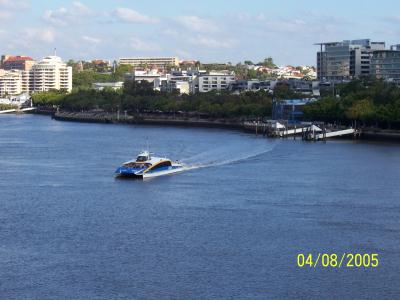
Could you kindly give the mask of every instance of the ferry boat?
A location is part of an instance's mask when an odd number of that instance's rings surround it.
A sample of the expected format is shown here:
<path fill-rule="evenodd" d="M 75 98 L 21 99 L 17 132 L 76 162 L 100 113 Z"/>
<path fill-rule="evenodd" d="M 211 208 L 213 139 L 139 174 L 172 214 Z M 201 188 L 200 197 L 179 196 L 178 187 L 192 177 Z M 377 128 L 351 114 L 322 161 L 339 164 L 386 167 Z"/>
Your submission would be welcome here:
<path fill-rule="evenodd" d="M 115 171 L 117 177 L 147 178 L 155 177 L 165 175 L 167 175 L 180 172 L 184 170 L 184 166 L 178 162 L 165 158 L 153 157 L 149 151 L 144 151 L 138 155 L 136 159 L 126 162 Z"/>

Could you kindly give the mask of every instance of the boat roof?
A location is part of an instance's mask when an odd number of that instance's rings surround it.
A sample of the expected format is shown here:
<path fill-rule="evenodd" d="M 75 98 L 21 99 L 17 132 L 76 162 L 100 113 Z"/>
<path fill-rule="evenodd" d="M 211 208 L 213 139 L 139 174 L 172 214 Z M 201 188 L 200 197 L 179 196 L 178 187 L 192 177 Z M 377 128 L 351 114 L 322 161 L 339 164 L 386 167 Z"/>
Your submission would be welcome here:
<path fill-rule="evenodd" d="M 124 164 L 131 163 L 141 163 L 143 164 L 148 163 L 154 165 L 152 164 L 158 163 L 162 161 L 172 161 L 168 158 L 154 157 L 149 154 L 151 153 L 147 151 L 143 151 L 137 156 L 145 156 L 150 158 L 144 161 L 137 161 L 137 158 L 135 158 L 131 160 L 124 163 Z"/>

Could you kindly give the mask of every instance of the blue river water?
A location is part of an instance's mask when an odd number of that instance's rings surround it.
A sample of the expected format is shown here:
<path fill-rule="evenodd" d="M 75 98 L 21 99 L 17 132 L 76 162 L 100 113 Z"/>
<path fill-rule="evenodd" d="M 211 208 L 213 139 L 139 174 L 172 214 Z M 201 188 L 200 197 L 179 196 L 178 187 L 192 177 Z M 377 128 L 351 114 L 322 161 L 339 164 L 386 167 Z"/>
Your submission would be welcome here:
<path fill-rule="evenodd" d="M 340 140 L 312 143 L 295 140 L 271 140 L 237 131 L 149 126 L 112 125 L 59 122 L 46 116 L 24 115 L 2 115 L 0 119 L 0 299 L 399 299 L 400 289 L 400 145 L 392 144 Z M 188 163 L 193 169 L 184 173 L 142 181 L 114 179 L 113 172 L 119 164 L 132 158 L 145 147 L 148 139 L 152 152 Z M 298 253 L 379 253 L 379 266 L 375 268 L 298 268 L 297 257 Z"/>

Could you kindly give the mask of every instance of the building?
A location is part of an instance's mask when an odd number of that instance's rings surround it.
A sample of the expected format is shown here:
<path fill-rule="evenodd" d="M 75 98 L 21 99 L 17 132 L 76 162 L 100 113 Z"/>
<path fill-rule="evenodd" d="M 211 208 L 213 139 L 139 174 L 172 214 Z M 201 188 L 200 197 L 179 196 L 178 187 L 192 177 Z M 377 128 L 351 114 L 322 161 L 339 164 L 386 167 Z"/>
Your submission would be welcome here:
<path fill-rule="evenodd" d="M 119 64 L 122 65 L 129 65 L 135 67 L 149 67 L 164 68 L 169 66 L 172 67 L 178 67 L 179 65 L 179 59 L 176 57 L 138 57 L 136 58 L 120 58 L 119 60 Z"/>
<path fill-rule="evenodd" d="M 219 91 L 223 90 L 227 90 L 230 84 L 235 81 L 235 73 L 227 71 L 222 71 L 220 72 L 211 72 L 204 74 L 199 75 L 196 79 L 195 87 L 196 91 L 203 92 L 208 92 L 214 90 Z"/>
<path fill-rule="evenodd" d="M 374 51 L 383 50 L 385 49 L 385 42 L 372 42 L 368 39 L 362 39 L 360 40 L 347 40 L 340 42 L 323 43 L 315 44 L 320 46 L 320 50 L 317 54 L 317 75 L 319 80 L 332 80 L 337 81 L 348 80 L 364 76 L 370 76 L 371 72 L 370 68 L 371 60 Z"/>
<path fill-rule="evenodd" d="M 186 81 L 182 81 L 174 80 L 175 81 L 170 81 L 168 84 L 168 89 L 171 91 L 178 91 L 180 95 L 184 94 L 188 94 L 192 93 L 192 86 L 190 82 Z"/>
<path fill-rule="evenodd" d="M 15 96 L 9 96 L 9 95 L 5 98 L 1 98 L 1 94 L 0 97 L 0 104 L 4 104 L 16 106 L 21 108 L 22 107 L 32 106 L 32 103 L 30 95 L 27 93 L 22 93 L 22 94 Z"/>
<path fill-rule="evenodd" d="M 138 81 L 136 82 L 146 81 L 150 83 L 154 83 L 154 81 L 162 76 L 163 75 L 157 71 L 159 70 L 152 70 L 148 71 L 142 70 L 135 70 L 134 72 L 125 74 L 125 80 L 130 81 Z"/>
<path fill-rule="evenodd" d="M 181 68 L 194 68 L 199 66 L 200 64 L 200 62 L 195 60 L 189 60 L 185 61 L 181 61 L 179 65 L 180 65 Z"/>
<path fill-rule="evenodd" d="M 91 62 L 94 67 L 102 69 L 103 67 L 103 69 L 110 68 L 111 66 L 111 62 L 107 60 L 97 59 L 96 60 L 92 60 Z"/>
<path fill-rule="evenodd" d="M 390 80 L 400 82 L 400 45 L 393 45 L 390 50 L 384 50 L 374 51 L 371 62 L 371 74 L 375 76 L 375 77 L 379 79 Z"/>
<path fill-rule="evenodd" d="M 27 56 L 17 56 L 3 55 L 1 65 L 2 69 L 9 70 L 13 70 L 30 71 L 35 62 L 31 57 Z"/>
<path fill-rule="evenodd" d="M 230 92 L 238 93 L 250 91 L 255 92 L 262 90 L 270 92 L 273 90 L 277 82 L 277 80 L 266 80 L 262 81 L 255 79 L 251 79 L 253 80 L 236 80 L 230 83 L 228 88 Z"/>
<path fill-rule="evenodd" d="M 196 92 L 195 83 L 197 77 L 200 73 L 197 71 L 174 71 L 167 75 L 167 80 L 160 90 L 168 92 L 177 91 L 181 94 L 192 94 Z"/>
<path fill-rule="evenodd" d="M 301 99 L 279 100 L 273 100 L 273 109 L 272 116 L 274 120 L 287 120 L 288 123 L 295 124 L 301 122 L 304 114 L 303 109 L 306 104 L 314 102 L 316 99 L 313 98 L 309 99 Z"/>
<path fill-rule="evenodd" d="M 104 83 L 94 83 L 92 84 L 92 88 L 97 91 L 101 91 L 105 89 L 111 89 L 115 91 L 123 88 L 124 84 L 124 82 L 108 82 Z"/>
<path fill-rule="evenodd" d="M 31 71 L 18 71 L 21 73 L 22 81 L 22 92 L 26 93 L 30 93 L 33 89 L 33 79 L 31 75 Z"/>
<path fill-rule="evenodd" d="M 17 70 L 14 70 L 8 71 L 0 69 L 0 97 L 9 96 L 15 96 L 20 94 L 23 92 L 22 83 L 22 76 L 21 71 Z"/>
<path fill-rule="evenodd" d="M 39 92 L 53 90 L 65 90 L 71 93 L 72 87 L 72 67 L 68 66 L 62 61 L 60 57 L 54 56 L 50 56 L 43 58 L 43 60 L 35 64 L 32 68 L 30 72 L 30 79 L 32 83 L 30 92 Z"/>

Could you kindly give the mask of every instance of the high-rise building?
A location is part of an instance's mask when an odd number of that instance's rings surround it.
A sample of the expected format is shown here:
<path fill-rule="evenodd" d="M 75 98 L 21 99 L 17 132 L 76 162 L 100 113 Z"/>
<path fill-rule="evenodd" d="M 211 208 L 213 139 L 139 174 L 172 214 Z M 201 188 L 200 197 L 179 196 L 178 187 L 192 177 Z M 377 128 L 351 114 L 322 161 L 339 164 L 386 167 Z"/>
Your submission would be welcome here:
<path fill-rule="evenodd" d="M 31 92 L 37 92 L 53 90 L 65 90 L 69 92 L 72 90 L 72 67 L 68 66 L 62 61 L 60 57 L 54 56 L 48 56 L 41 61 L 35 64 L 32 68 L 30 74 L 30 79 L 32 82 Z"/>
<path fill-rule="evenodd" d="M 129 65 L 135 67 L 149 67 L 164 68 L 168 66 L 179 66 L 179 59 L 176 57 L 137 57 L 135 58 L 120 58 L 119 60 L 119 64 L 122 65 Z"/>
<path fill-rule="evenodd" d="M 8 71 L 0 69 L 0 95 L 1 97 L 8 96 L 13 96 L 21 94 L 23 92 L 22 85 L 22 76 L 20 71 L 16 70 Z"/>
<path fill-rule="evenodd" d="M 374 51 L 371 61 L 371 74 L 377 78 L 380 79 L 399 81 L 400 83 L 400 44 L 392 46 L 390 50 L 384 50 Z"/>
<path fill-rule="evenodd" d="M 368 39 L 362 39 L 360 40 L 347 40 L 340 42 L 323 43 L 315 44 L 320 46 L 320 50 L 317 54 L 317 74 L 319 80 L 347 80 L 364 76 L 370 76 L 371 72 L 370 68 L 371 60 L 374 51 L 385 49 L 385 42 L 372 42 Z"/>

